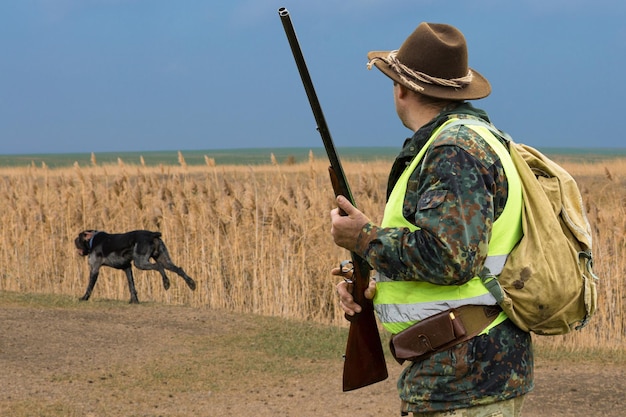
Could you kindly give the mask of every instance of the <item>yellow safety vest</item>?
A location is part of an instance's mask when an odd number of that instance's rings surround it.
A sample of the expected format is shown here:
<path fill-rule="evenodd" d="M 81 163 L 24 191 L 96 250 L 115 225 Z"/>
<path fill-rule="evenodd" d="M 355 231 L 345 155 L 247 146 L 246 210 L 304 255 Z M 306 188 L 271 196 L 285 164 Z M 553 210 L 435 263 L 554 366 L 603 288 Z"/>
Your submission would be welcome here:
<path fill-rule="evenodd" d="M 520 179 L 506 148 L 490 131 L 491 127 L 485 122 L 473 119 L 450 119 L 434 131 L 430 138 L 399 178 L 392 191 L 385 208 L 381 227 L 402 227 L 414 231 L 419 228 L 404 218 L 402 209 L 409 178 L 423 157 L 427 149 L 443 129 L 459 125 L 464 125 L 478 133 L 492 148 L 500 158 L 508 181 L 508 197 L 503 211 L 494 223 L 489 244 L 488 255 L 485 264 L 493 275 L 498 275 L 501 271 L 508 255 L 522 236 L 521 218 L 522 206 L 522 191 Z M 480 277 L 475 277 L 463 285 L 438 285 L 421 281 L 396 281 L 377 272 L 375 276 L 378 284 L 374 303 L 377 314 L 384 327 L 393 335 L 428 317 L 443 311 L 465 305 L 497 305 L 496 300 L 483 283 Z M 502 312 L 498 317 L 482 334 L 506 320 L 507 316 Z"/>

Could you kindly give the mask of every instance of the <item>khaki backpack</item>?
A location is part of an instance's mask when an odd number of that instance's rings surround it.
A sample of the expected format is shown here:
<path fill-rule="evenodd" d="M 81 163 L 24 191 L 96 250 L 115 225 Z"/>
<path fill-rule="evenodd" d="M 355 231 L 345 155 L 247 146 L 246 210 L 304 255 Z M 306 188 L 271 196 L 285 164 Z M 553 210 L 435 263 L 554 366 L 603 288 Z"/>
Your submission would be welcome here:
<path fill-rule="evenodd" d="M 597 298 L 596 286 L 598 279 L 593 272 L 592 241 L 591 228 L 587 219 L 579 189 L 571 175 L 560 166 L 532 147 L 513 142 L 507 134 L 484 122 L 472 119 L 463 121 L 465 125 L 485 125 L 492 133 L 504 137 L 509 143 L 509 153 L 521 179 L 523 198 L 522 222 L 523 236 L 508 256 L 502 271 L 497 277 L 489 273 L 488 268 L 482 275 L 483 281 L 510 319 L 521 329 L 543 335 L 560 335 L 585 326 L 596 310 Z"/>

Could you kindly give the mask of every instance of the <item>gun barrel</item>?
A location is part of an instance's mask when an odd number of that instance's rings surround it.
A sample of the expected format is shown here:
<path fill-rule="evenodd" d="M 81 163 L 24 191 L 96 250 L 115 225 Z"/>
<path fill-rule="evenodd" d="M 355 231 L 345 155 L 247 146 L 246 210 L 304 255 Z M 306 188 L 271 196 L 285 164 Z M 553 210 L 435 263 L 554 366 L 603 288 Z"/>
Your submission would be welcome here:
<path fill-rule="evenodd" d="M 341 194 L 349 200 L 352 205 L 356 206 L 355 202 L 341 164 L 315 90 L 290 17 L 289 11 L 286 8 L 282 7 L 277 10 L 280 17 L 297 67 L 311 108 L 317 125 L 317 129 L 321 136 L 330 164 L 331 169 L 335 172 L 338 182 L 338 187 L 341 191 L 337 195 Z"/>

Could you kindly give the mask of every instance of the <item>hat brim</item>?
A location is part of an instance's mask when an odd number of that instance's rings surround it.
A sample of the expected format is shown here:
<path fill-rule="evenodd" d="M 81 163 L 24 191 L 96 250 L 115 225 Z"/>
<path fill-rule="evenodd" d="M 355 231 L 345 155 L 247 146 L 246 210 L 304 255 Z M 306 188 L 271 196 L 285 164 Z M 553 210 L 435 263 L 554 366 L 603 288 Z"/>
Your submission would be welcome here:
<path fill-rule="evenodd" d="M 458 100 L 467 100 L 480 99 L 488 96 L 491 91 L 491 86 L 487 79 L 475 70 L 470 68 L 473 74 L 472 81 L 467 85 L 461 88 L 445 87 L 417 81 L 415 83 L 423 87 L 423 91 L 416 91 L 417 93 L 436 98 Z M 393 80 L 412 90 L 414 89 L 405 84 L 397 73 L 388 65 L 381 60 L 377 60 L 373 63 L 379 70 Z M 375 58 L 388 58 L 390 51 L 372 51 L 367 54 L 368 60 Z"/>

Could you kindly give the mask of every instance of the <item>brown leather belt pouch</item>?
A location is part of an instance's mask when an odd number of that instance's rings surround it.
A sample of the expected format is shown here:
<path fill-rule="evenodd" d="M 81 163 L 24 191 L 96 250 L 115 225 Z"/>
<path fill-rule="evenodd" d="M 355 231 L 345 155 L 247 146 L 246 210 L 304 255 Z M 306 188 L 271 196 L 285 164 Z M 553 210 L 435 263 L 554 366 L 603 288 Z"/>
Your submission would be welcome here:
<path fill-rule="evenodd" d="M 393 336 L 390 342 L 390 350 L 396 360 L 401 364 L 406 360 L 413 361 L 419 361 L 425 359 L 433 353 L 446 350 L 457 344 L 470 339 L 478 334 L 488 326 L 497 316 L 500 310 L 499 308 L 478 306 L 465 306 L 448 310 L 427 318 Z"/>

